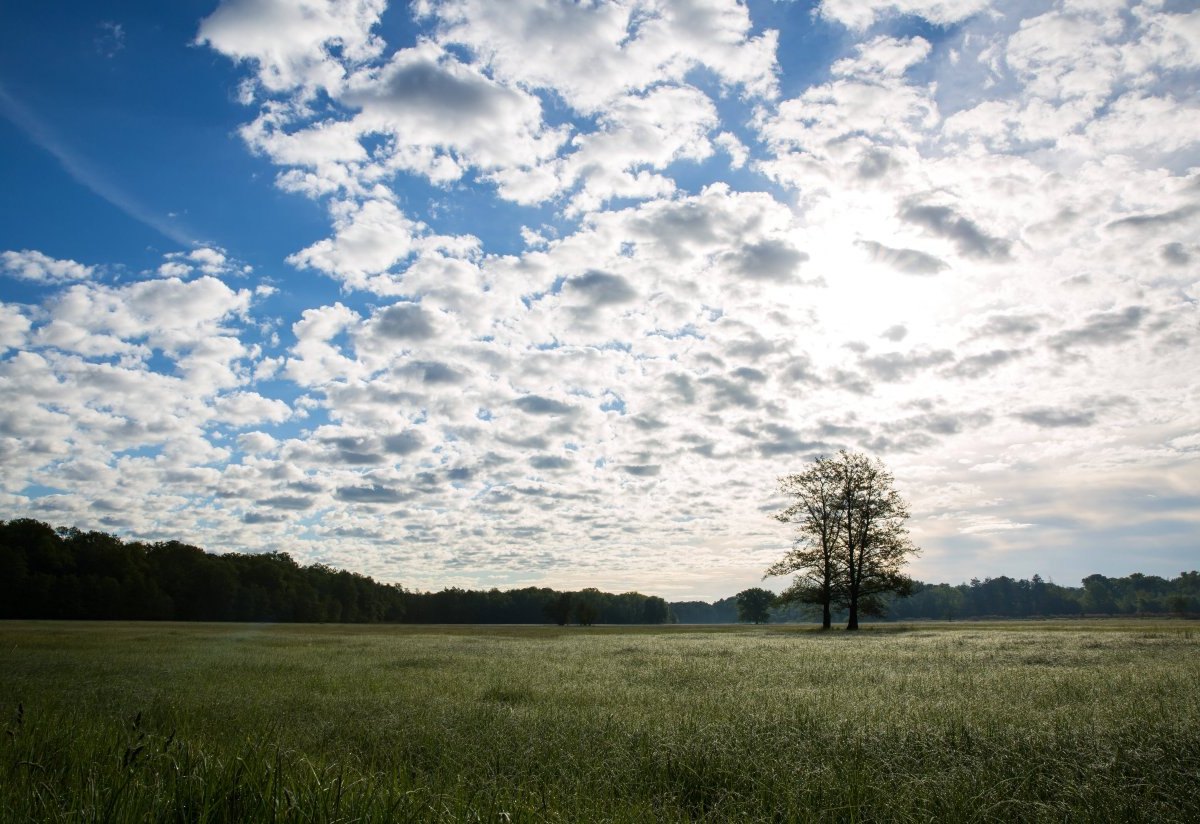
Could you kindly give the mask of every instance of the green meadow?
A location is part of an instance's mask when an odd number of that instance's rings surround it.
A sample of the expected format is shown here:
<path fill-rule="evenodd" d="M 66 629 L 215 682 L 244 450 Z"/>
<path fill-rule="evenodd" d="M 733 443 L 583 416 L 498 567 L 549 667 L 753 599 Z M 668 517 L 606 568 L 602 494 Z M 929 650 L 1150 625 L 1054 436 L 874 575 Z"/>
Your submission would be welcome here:
<path fill-rule="evenodd" d="M 792 627 L 592 628 L 0 622 L 0 820 L 84 822 L 389 821 L 1048 821 L 1199 821 L 1200 802 L 1200 627 L 1184 620 L 874 625 L 857 634 Z"/>

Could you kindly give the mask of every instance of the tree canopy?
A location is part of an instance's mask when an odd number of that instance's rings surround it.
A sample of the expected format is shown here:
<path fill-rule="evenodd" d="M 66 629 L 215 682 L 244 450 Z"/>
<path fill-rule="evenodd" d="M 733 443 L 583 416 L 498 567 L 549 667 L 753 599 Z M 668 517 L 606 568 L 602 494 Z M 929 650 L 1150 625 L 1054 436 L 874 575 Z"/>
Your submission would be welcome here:
<path fill-rule="evenodd" d="M 750 588 L 737 593 L 736 598 L 738 617 L 738 621 L 759 624 L 767 623 L 770 619 L 770 611 L 775 601 L 776 597 L 774 593 L 762 588 Z"/>
<path fill-rule="evenodd" d="M 832 609 L 843 606 L 847 611 L 847 630 L 858 630 L 860 615 L 881 615 L 887 594 L 908 594 L 913 582 L 900 571 L 908 556 L 919 551 L 909 538 L 905 523 L 909 516 L 909 507 L 894 487 L 894 478 L 880 460 L 842 449 L 835 457 L 818 457 L 804 471 L 780 478 L 780 491 L 794 499 L 792 503 L 773 517 L 796 527 L 793 547 L 782 559 L 767 569 L 766 576 L 797 573 L 783 599 L 821 606 L 823 628 L 830 628 Z"/>

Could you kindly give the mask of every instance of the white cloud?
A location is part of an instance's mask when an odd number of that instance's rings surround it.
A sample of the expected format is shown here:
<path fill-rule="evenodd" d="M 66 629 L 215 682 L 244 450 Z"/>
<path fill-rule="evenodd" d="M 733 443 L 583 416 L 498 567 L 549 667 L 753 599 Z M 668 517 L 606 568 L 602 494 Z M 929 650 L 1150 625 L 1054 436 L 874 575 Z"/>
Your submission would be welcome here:
<path fill-rule="evenodd" d="M 370 32 L 385 9 L 386 0 L 223 0 L 220 6 L 201 23 L 195 43 L 209 46 L 236 60 L 254 62 L 257 80 L 266 91 L 273 93 L 288 91 L 300 87 L 308 93 L 320 87 L 335 93 L 346 75 L 343 63 L 356 64 L 373 58 L 381 52 L 384 44 Z"/>
<path fill-rule="evenodd" d="M 991 0 L 822 0 L 819 9 L 820 15 L 856 30 L 866 29 L 879 20 L 896 15 L 911 15 L 920 17 L 932 23 L 944 26 L 962 22 L 986 10 L 992 5 Z"/>
<path fill-rule="evenodd" d="M 616 100 L 660 82 L 679 82 L 696 66 L 709 67 L 724 83 L 743 86 L 748 93 L 770 97 L 775 92 L 775 32 L 750 37 L 751 22 L 745 7 L 729 0 L 690 0 L 671 4 L 655 2 L 577 4 L 558 1 L 547 4 L 523 0 L 499 5 L 481 0 L 453 0 L 423 3 L 422 8 L 440 21 L 439 40 L 468 46 L 483 58 L 499 79 L 523 86 L 556 91 L 571 107 L 586 113 L 598 112 Z"/>
<path fill-rule="evenodd" d="M 365 3 L 334 8 L 314 2 L 296 14 L 273 3 L 239 0 L 222 5 L 203 25 L 198 39 L 236 59 L 257 60 L 257 79 L 269 92 L 295 91 L 295 97 L 264 101 L 259 116 L 241 131 L 248 144 L 284 168 L 276 180 L 282 189 L 318 198 L 334 195 L 372 209 L 371 202 L 390 199 L 396 173 L 417 174 L 443 186 L 474 172 L 495 185 L 501 197 L 523 204 L 538 204 L 571 191 L 571 215 L 599 208 L 612 198 L 647 199 L 672 194 L 676 183 L 660 171 L 677 159 L 703 160 L 714 152 L 707 134 L 716 126 L 715 107 L 705 94 L 685 83 L 696 68 L 711 70 L 722 85 L 765 100 L 775 95 L 775 31 L 753 36 L 747 9 L 731 0 L 689 0 L 677 3 L 504 5 L 459 2 L 421 4 L 417 11 L 437 24 L 435 36 L 398 50 L 381 63 L 382 47 L 370 33 L 378 10 Z M 390 293 L 384 281 L 365 287 L 360 265 L 329 260 L 331 250 L 319 244 L 295 255 L 292 261 L 331 272 L 357 272 L 354 286 Z M 596 116 L 594 130 L 575 120 L 552 128 L 544 122 L 540 93 L 556 95 L 576 112 Z M 722 141 L 735 166 L 745 164 L 746 150 L 728 132 Z M 318 114 L 308 103 L 315 88 L 324 88 L 335 104 Z M 569 50 L 539 35 L 570 28 Z"/>
<path fill-rule="evenodd" d="M 539 99 L 515 87 L 501 85 L 453 57 L 437 45 L 427 41 L 397 52 L 381 70 L 362 71 L 351 79 L 344 102 L 362 111 L 353 121 L 361 134 L 391 134 L 399 147 L 432 148 L 440 153 L 431 163 L 457 167 L 469 165 L 484 169 L 531 164 L 554 154 L 563 137 L 558 131 L 543 129 Z M 411 167 L 404 151 L 398 151 L 391 162 L 401 168 Z M 440 176 L 427 166 L 415 169 L 432 177 Z"/>
<path fill-rule="evenodd" d="M 217 398 L 214 405 L 215 410 L 220 420 L 241 427 L 267 422 L 280 424 L 291 416 L 291 410 L 288 405 L 278 400 L 266 398 L 256 392 L 236 391 Z"/>
<path fill-rule="evenodd" d="M 1110 105 L 1104 115 L 1091 121 L 1084 129 L 1084 135 L 1093 151 L 1109 154 L 1121 153 L 1126 154 L 1147 153 L 1153 156 L 1162 156 L 1191 149 L 1190 155 L 1200 158 L 1195 149 L 1195 135 L 1200 132 L 1200 105 L 1193 100 L 1181 101 L 1168 96 L 1143 96 L 1131 93 L 1121 97 Z M 1154 128 L 1146 127 L 1152 123 Z"/>
<path fill-rule="evenodd" d="M 992 519 L 976 517 L 967 519 L 967 524 L 959 528 L 959 532 L 966 535 L 984 533 L 1013 530 L 1019 530 L 1031 528 L 1038 525 L 1031 523 L 1019 523 L 1003 519 Z"/>
<path fill-rule="evenodd" d="M 296 266 L 305 266 L 319 269 L 327 273 L 350 279 L 352 283 L 361 284 L 370 276 L 386 271 L 398 262 L 408 257 L 415 249 L 417 236 L 427 229 L 423 224 L 409 220 L 392 202 L 372 199 L 360 205 L 350 202 L 340 202 L 333 206 L 336 236 L 317 243 L 290 257 L 287 261 Z"/>
<path fill-rule="evenodd" d="M 706 135 L 718 124 L 715 108 L 706 96 L 692 88 L 660 87 L 641 97 L 629 97 L 615 102 L 600 119 L 600 128 L 594 133 L 578 136 L 573 142 L 575 150 L 557 164 L 558 190 L 569 188 L 577 181 L 583 181 L 580 190 L 572 199 L 569 213 L 592 211 L 614 197 L 645 199 L 672 194 L 675 188 L 673 181 L 646 169 L 662 169 L 677 159 L 703 160 L 714 151 Z"/>
<path fill-rule="evenodd" d="M 1019 22 L 1015 30 L 1000 29 L 982 32 L 968 43 L 990 62 L 990 90 L 985 90 L 986 99 L 949 117 L 946 127 L 952 135 L 980 141 L 995 151 L 1026 151 L 1034 147 L 1057 144 L 1070 157 L 1096 157 L 1115 152 L 1149 153 L 1182 169 L 1194 163 L 1198 156 L 1171 157 L 1191 146 L 1196 112 L 1186 93 L 1200 58 L 1192 44 L 1200 30 L 1197 14 L 1172 14 L 1150 4 L 1135 4 L 1127 15 L 1118 12 L 1128 4 L 1122 2 L 1111 8 L 1107 5 L 1065 4 Z"/>
<path fill-rule="evenodd" d="M 290 132 L 283 130 L 288 121 L 270 109 L 240 131 L 248 144 L 267 155 L 278 165 L 306 167 L 321 171 L 324 176 L 332 178 L 337 174 L 338 164 L 367 162 L 369 155 L 361 143 L 362 131 L 354 121 L 327 120 Z"/>
<path fill-rule="evenodd" d="M 28 317 L 23 313 L 19 307 L 12 304 L 0 303 L 0 353 L 23 346 L 32 324 Z"/>
<path fill-rule="evenodd" d="M 334 338 L 360 320 L 360 315 L 338 303 L 333 305 L 304 310 L 301 319 L 294 324 L 292 329 L 297 341 L 284 368 L 284 374 L 301 386 L 318 386 L 331 380 L 350 377 L 358 372 L 357 366 L 341 352 L 339 347 L 332 344 Z"/>
<path fill-rule="evenodd" d="M 189 282 L 173 278 L 136 282 L 123 286 L 75 285 L 52 298 L 49 307 L 49 322 L 38 329 L 38 335 L 59 348 L 74 349 L 90 345 L 87 341 L 94 336 L 121 342 L 125 346 L 141 343 L 175 354 L 202 347 L 225 330 L 224 321 L 247 310 L 252 299 L 249 290 L 233 291 L 221 281 L 206 275 Z M 74 335 L 60 334 L 60 330 L 74 330 Z"/>
<path fill-rule="evenodd" d="M 729 132 L 722 132 L 714 139 L 714 143 L 729 155 L 731 167 L 736 169 L 744 166 L 749 158 L 749 150 L 736 136 Z"/>
<path fill-rule="evenodd" d="M 182 279 L 197 273 L 211 276 L 248 274 L 252 268 L 232 261 L 222 249 L 209 246 L 198 246 L 190 251 L 167 253 L 164 257 L 164 263 L 158 267 L 157 273 L 166 278 Z"/>
<path fill-rule="evenodd" d="M 858 47 L 856 56 L 835 63 L 835 81 L 806 90 L 800 97 L 781 102 L 776 115 L 764 121 L 764 134 L 777 143 L 822 155 L 837 141 L 856 134 L 865 134 L 875 141 L 889 144 L 917 142 L 924 130 L 937 123 L 937 108 L 926 90 L 907 83 L 902 79 L 905 71 L 929 53 L 929 43 L 918 37 L 906 41 L 880 37 Z"/>
<path fill-rule="evenodd" d="M 276 449 L 280 443 L 269 434 L 259 431 L 240 434 L 237 439 L 238 447 L 248 453 L 260 454 L 270 452 Z"/>
<path fill-rule="evenodd" d="M 334 237 L 320 241 L 289 257 L 288 262 L 295 266 L 314 268 L 336 277 L 350 287 L 369 290 L 381 294 L 401 294 L 399 280 L 388 272 L 415 254 L 444 252 L 466 256 L 476 253 L 478 240 L 471 236 L 454 237 L 433 235 L 425 224 L 409 219 L 392 201 L 375 199 L 359 203 L 348 201 L 335 202 L 331 207 L 335 231 Z"/>
<path fill-rule="evenodd" d="M 95 274 L 95 267 L 84 265 L 72 260 L 61 260 L 50 257 L 39 251 L 33 250 L 11 251 L 0 252 L 0 266 L 7 275 L 30 281 L 44 283 L 57 283 L 88 280 Z"/>
<path fill-rule="evenodd" d="M 220 274 L 228 270 L 228 260 L 223 251 L 209 247 L 200 247 L 188 253 L 188 257 L 203 273 L 213 275 Z"/>

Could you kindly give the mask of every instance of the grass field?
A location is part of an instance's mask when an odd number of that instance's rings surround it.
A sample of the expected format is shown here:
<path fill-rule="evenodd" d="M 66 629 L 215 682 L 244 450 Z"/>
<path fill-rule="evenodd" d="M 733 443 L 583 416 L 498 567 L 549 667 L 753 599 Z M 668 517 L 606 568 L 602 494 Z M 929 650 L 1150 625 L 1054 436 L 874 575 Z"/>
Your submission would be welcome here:
<path fill-rule="evenodd" d="M 1129 621 L 878 626 L 855 635 L 794 628 L 589 628 L 47 623 L 0 622 L 0 821 L 1200 821 L 1200 627 L 1193 623 Z"/>

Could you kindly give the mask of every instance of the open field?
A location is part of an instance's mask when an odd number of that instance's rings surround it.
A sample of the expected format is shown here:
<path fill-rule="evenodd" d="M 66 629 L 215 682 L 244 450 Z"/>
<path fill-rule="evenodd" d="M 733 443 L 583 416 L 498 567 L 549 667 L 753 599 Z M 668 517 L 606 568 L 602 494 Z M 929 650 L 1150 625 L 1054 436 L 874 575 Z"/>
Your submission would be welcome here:
<path fill-rule="evenodd" d="M 854 634 L 785 627 L 572 628 L 4 622 L 0 629 L 0 820 L 9 821 L 736 821 L 1200 821 L 1200 625 L 1182 621 L 1077 622 L 882 626 Z"/>

